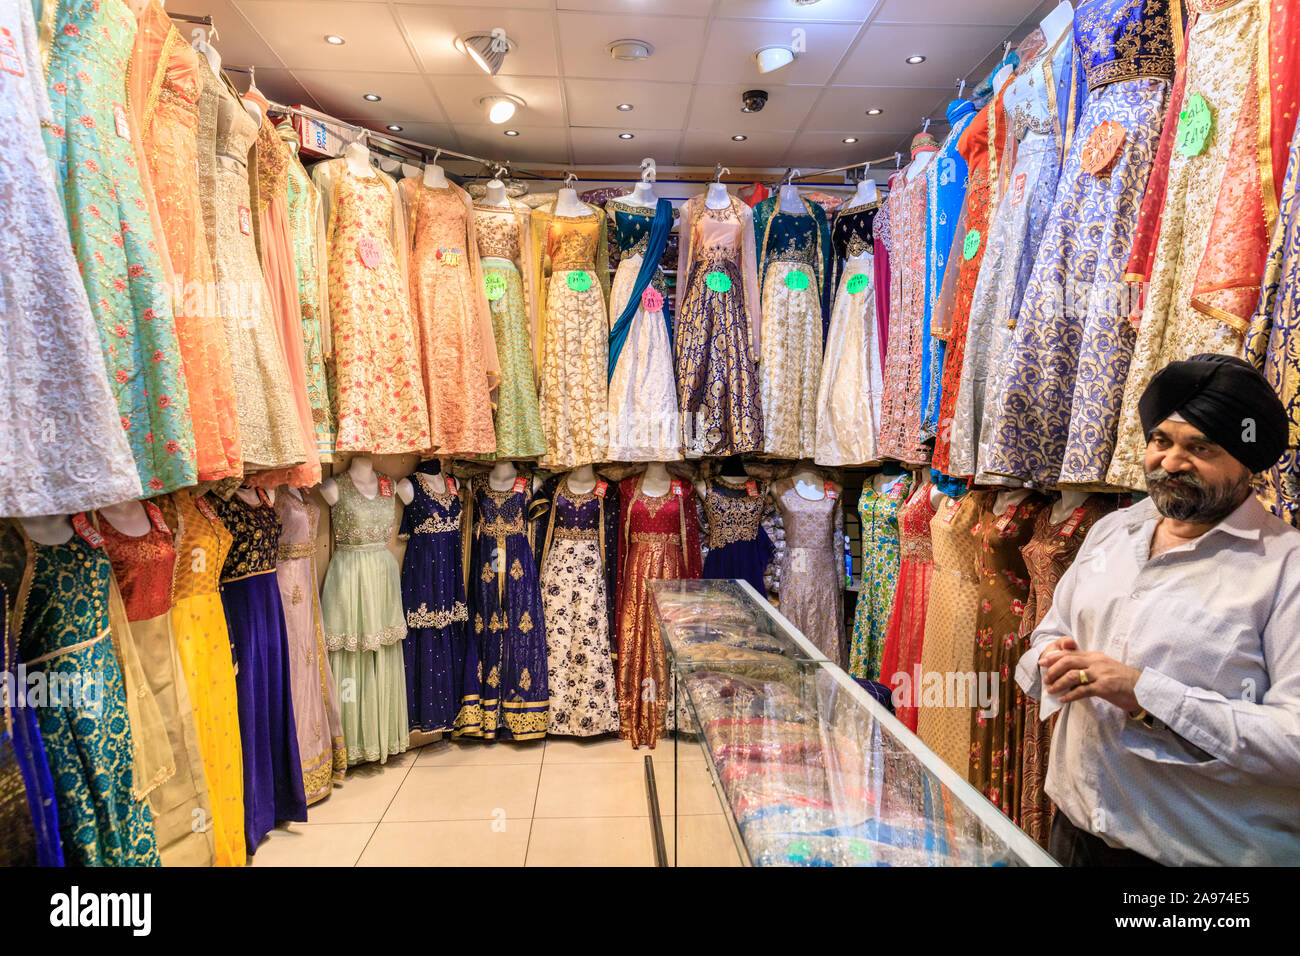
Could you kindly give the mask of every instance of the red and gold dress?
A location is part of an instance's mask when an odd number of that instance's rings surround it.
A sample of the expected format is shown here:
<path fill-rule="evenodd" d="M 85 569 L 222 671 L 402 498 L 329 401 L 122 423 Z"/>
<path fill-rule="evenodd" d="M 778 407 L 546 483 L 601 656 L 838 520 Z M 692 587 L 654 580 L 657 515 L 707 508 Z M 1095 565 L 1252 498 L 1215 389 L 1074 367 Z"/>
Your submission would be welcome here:
<path fill-rule="evenodd" d="M 689 482 L 673 478 L 669 493 L 659 497 L 647 496 L 642 489 L 644 474 L 621 482 L 616 621 L 618 657 L 617 674 L 620 735 L 634 746 L 654 745 L 664 729 L 671 687 L 663 644 L 655 622 L 648 580 L 700 578 L 702 561 L 695 493 Z"/>

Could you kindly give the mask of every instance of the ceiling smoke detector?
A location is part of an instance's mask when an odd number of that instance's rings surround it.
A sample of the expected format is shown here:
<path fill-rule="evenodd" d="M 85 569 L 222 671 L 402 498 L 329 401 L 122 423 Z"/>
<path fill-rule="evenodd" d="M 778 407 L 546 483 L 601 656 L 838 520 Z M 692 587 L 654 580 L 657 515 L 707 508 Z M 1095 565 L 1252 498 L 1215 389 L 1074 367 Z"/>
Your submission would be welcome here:
<path fill-rule="evenodd" d="M 606 46 L 606 50 L 613 59 L 625 61 L 634 61 L 649 58 L 654 52 L 654 46 L 647 41 L 636 39 L 621 39 L 612 42 Z"/>
<path fill-rule="evenodd" d="M 495 76 L 500 70 L 507 54 L 517 48 L 517 44 L 505 34 L 504 29 L 496 28 L 488 32 L 480 31 L 461 35 L 454 40 L 455 48 L 469 56 L 480 68 L 490 75 Z"/>

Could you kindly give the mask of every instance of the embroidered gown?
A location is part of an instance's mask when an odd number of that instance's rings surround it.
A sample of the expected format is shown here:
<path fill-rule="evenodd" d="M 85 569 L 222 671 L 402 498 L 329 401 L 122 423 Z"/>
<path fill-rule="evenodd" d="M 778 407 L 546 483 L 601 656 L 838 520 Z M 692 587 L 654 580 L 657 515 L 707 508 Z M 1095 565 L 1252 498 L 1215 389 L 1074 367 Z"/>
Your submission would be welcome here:
<path fill-rule="evenodd" d="M 400 570 L 388 544 L 397 526 L 396 505 L 391 489 L 391 479 L 376 473 L 380 486 L 371 498 L 356 489 L 349 472 L 335 477 L 339 496 L 332 509 L 335 551 L 326 573 L 321 601 L 330 668 L 338 687 L 347 765 L 373 761 L 386 762 L 388 757 L 408 750 L 409 734 L 403 642 L 407 632 L 401 597 Z M 389 482 L 389 495 L 383 495 L 383 482 Z"/>
<path fill-rule="evenodd" d="M 473 484 L 475 513 L 470 555 L 470 584 L 473 589 L 473 616 L 478 659 L 476 696 L 467 690 L 466 704 L 456 719 L 456 734 L 503 740 L 531 740 L 545 737 L 548 725 L 549 694 L 545 619 L 527 519 L 531 496 L 524 477 L 522 490 L 495 491 L 484 478 Z"/>
<path fill-rule="evenodd" d="M 403 509 L 398 538 L 407 541 L 401 569 L 401 586 L 407 633 L 403 644 L 409 728 L 413 731 L 451 733 L 467 692 L 477 694 L 477 654 L 468 635 L 468 614 L 462 556 L 462 505 L 459 488 L 453 483 L 449 488 L 443 474 L 418 471 L 410 477 L 415 491 L 411 503 Z"/>
<path fill-rule="evenodd" d="M 687 457 L 722 456 L 763 451 L 764 444 L 763 415 L 756 364 L 759 356 L 761 314 L 756 268 L 751 210 L 734 197 L 727 209 L 709 209 L 699 195 L 682 204 L 677 280 L 678 300 L 674 345 L 679 409 Z"/>
<path fill-rule="evenodd" d="M 548 480 L 534 509 L 541 571 L 540 583 L 547 644 L 550 734 L 587 737 L 619 731 L 614 661 L 612 647 L 619 506 L 616 487 L 600 481 L 591 493 L 573 492 L 566 477 Z"/>
<path fill-rule="evenodd" d="M 803 199 L 804 213 L 796 214 L 781 211 L 779 195 L 760 202 L 754 210 L 759 267 L 762 336 L 758 372 L 764 428 L 764 453 L 791 460 L 815 455 L 817 399 L 822 357 L 829 278 L 832 271 L 830 233 L 823 209 Z"/>
<path fill-rule="evenodd" d="M 494 424 L 497 450 L 491 457 L 508 461 L 539 457 L 546 452 L 546 443 L 541 424 L 536 371 L 542 354 L 536 338 L 537 312 L 536 289 L 527 284 L 532 278 L 531 210 L 524 203 L 511 199 L 508 210 L 477 203 L 475 207 L 475 225 L 485 284 L 492 283 L 487 295 L 501 378 L 498 386 Z"/>
<path fill-rule="evenodd" d="M 653 290 L 664 300 L 661 308 L 649 313 L 642 304 L 635 314 L 608 385 L 609 447 L 606 456 L 611 462 L 672 461 L 682 458 L 682 441 L 672 345 L 665 316 L 668 309 L 669 289 L 662 268 L 657 266 L 646 292 Z M 610 325 L 619 319 L 635 286 L 648 246 L 656 208 L 638 206 L 611 198 L 604 207 L 612 213 L 619 259 L 613 281 L 610 300 Z"/>
<path fill-rule="evenodd" d="M 0 257 L 7 266 L 0 274 L 4 319 L 0 324 L 0 355 L 6 356 L 5 374 L 0 377 L 0 407 L 33 409 L 32 414 L 6 416 L 0 425 L 0 515 L 28 516 L 76 512 L 142 496 L 140 479 L 105 368 L 105 354 L 71 244 L 61 191 L 56 191 L 55 174 L 47 158 L 40 123 L 51 117 L 30 3 L 16 3 L 0 8 L 0 24 L 16 48 L 14 70 L 0 70 Z M 52 430 L 59 438 L 59 455 L 44 453 Z M 46 321 L 49 314 L 59 315 L 58 322 Z"/>
<path fill-rule="evenodd" d="M 292 678 L 285 616 L 275 572 L 279 539 L 279 524 L 273 507 L 265 503 L 250 506 L 237 491 L 227 502 L 216 498 L 212 504 L 234 539 L 222 570 L 221 595 L 235 663 L 243 763 L 245 843 L 250 855 L 276 824 L 283 821 L 306 821 L 306 802 L 292 701 Z"/>
<path fill-rule="evenodd" d="M 286 487 L 277 492 L 275 508 L 280 527 L 277 569 L 277 578 L 286 620 L 293 711 L 306 802 L 310 805 L 330 795 L 333 780 L 342 778 L 346 770 L 346 756 L 337 691 L 326 651 L 316 575 L 317 530 L 321 511 L 311 500 L 300 500 Z"/>
<path fill-rule="evenodd" d="M 880 680 L 880 665 L 888 626 L 894 602 L 901 559 L 898 511 L 911 489 L 911 475 L 903 473 L 884 486 L 889 490 L 877 491 L 871 481 L 864 484 L 858 503 L 862 532 L 862 580 L 856 608 L 849 652 L 848 670 L 854 677 Z"/>
<path fill-rule="evenodd" d="M 1091 0 L 1078 6 L 1074 26 L 1076 54 L 1084 65 L 1089 93 L 1018 316 L 1001 400 L 990 409 L 993 423 L 987 471 L 1040 484 L 1100 484 L 1113 445 L 1120 395 L 1136 336 L 1132 324 L 1122 320 L 1128 295 L 1122 280 L 1143 196 L 1157 150 L 1175 58 L 1173 29 L 1167 0 L 1151 0 L 1137 8 L 1123 0 Z M 1118 146 L 1105 139 L 1115 128 L 1118 123 Z"/>
<path fill-rule="evenodd" d="M 647 745 L 653 748 L 664 730 L 671 705 L 672 686 L 661 635 L 656 623 L 647 581 L 659 579 L 700 578 L 701 568 L 699 525 L 694 503 L 694 491 L 686 482 L 675 479 L 668 493 L 656 498 L 645 494 L 642 488 L 645 473 L 625 480 L 619 486 L 620 503 L 616 619 L 618 657 L 617 680 L 620 737 L 628 740 L 633 748 Z"/>
<path fill-rule="evenodd" d="M 830 234 L 839 278 L 834 300 L 816 404 L 815 462 L 824 466 L 861 465 L 878 459 L 877 439 L 883 394 L 883 371 L 875 305 L 873 224 L 882 203 L 879 199 L 871 203 L 839 209 Z"/>
<path fill-rule="evenodd" d="M 773 509 L 766 482 L 720 475 L 706 483 L 706 491 L 703 501 L 707 525 L 707 553 L 704 559 L 701 577 L 715 579 L 740 579 L 748 581 L 761 597 L 765 592 L 765 572 L 775 553 L 774 547 L 763 525 L 763 520 Z"/>
<path fill-rule="evenodd" d="M 80 675 L 100 675 L 102 687 L 93 703 L 87 694 L 67 705 L 37 708 L 41 739 L 53 780 L 64 859 L 70 866 L 158 866 L 159 858 L 152 815 L 144 795 L 160 781 L 137 779 L 135 722 L 129 718 L 124 677 L 110 629 L 110 602 L 115 598 L 112 565 L 106 552 L 75 534 L 62 545 L 41 545 L 26 539 L 19 531 L 0 529 L 0 569 L 7 591 L 18 595 L 12 618 L 17 628 L 18 655 L 30 676 L 42 672 L 48 684 L 56 675 L 71 680 Z"/>
<path fill-rule="evenodd" d="M 399 187 L 407 204 L 411 239 L 410 272 L 412 319 L 417 331 L 430 417 L 429 446 L 441 455 L 465 455 L 493 452 L 496 446 L 490 393 L 499 380 L 496 344 L 485 293 L 472 205 L 467 193 L 451 183 L 439 189 L 428 186 L 421 179 L 407 178 Z"/>
<path fill-rule="evenodd" d="M 844 666 L 848 659 L 842 600 L 845 575 L 842 512 L 840 500 L 841 488 L 828 482 L 821 499 L 809 501 L 799 494 L 791 478 L 774 482 L 771 491 L 782 520 L 785 544 L 779 569 L 781 613 L 823 653 L 839 666 Z"/>
<path fill-rule="evenodd" d="M 933 485 L 929 483 L 917 484 L 897 513 L 900 536 L 900 568 L 894 602 L 887 628 L 881 662 L 881 680 L 895 692 L 895 715 L 913 732 L 917 730 L 919 688 L 915 679 L 915 670 L 922 658 L 926 628 L 926 616 L 933 565 L 933 553 L 929 526 L 936 510 L 931 502 Z"/>
<path fill-rule="evenodd" d="M 157 243 L 132 136 L 138 136 L 126 109 L 125 80 L 137 22 L 122 0 L 45 0 L 40 20 L 51 119 L 44 127 L 44 138 L 57 189 L 65 205 L 72 247 L 98 329 L 109 382 L 145 494 L 156 495 L 195 483 L 197 471 L 189 395 L 167 283 L 165 259 Z"/>

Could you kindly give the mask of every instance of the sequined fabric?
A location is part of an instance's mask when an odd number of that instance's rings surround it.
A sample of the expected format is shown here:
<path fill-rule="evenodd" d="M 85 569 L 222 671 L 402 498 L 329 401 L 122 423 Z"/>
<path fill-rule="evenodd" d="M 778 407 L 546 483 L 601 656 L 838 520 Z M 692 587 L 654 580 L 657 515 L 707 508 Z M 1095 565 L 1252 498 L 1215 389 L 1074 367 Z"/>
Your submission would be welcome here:
<path fill-rule="evenodd" d="M 884 376 L 880 358 L 875 307 L 873 256 L 848 261 L 844 268 L 836 295 L 820 378 L 816 406 L 815 461 L 824 466 L 862 465 L 879 459 L 878 438 L 884 390 Z M 865 280 L 867 285 L 855 292 L 850 291 L 849 282 Z"/>
<path fill-rule="evenodd" d="M 823 497 L 810 501 L 798 493 L 793 479 L 783 479 L 772 484 L 772 493 L 782 519 L 785 547 L 781 559 L 779 611 L 825 655 L 840 666 L 844 666 L 848 659 L 842 600 L 845 575 L 841 500 L 823 492 Z M 843 493 L 837 484 L 833 490 Z"/>
<path fill-rule="evenodd" d="M 232 544 L 222 567 L 221 583 L 241 578 L 274 571 L 276 567 L 279 541 L 279 528 L 273 507 L 262 505 L 249 505 L 238 492 L 227 501 L 209 495 L 208 499 L 232 537 Z"/>

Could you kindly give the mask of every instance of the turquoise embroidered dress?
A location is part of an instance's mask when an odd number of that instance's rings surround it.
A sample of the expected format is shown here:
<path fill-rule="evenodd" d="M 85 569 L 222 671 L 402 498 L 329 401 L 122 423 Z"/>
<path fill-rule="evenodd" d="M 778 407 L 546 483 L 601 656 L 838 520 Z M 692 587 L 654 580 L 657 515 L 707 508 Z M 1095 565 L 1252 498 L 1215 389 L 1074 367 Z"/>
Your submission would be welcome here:
<path fill-rule="evenodd" d="M 132 140 L 125 81 L 137 20 L 121 0 L 44 0 L 39 35 L 53 119 L 44 130 L 46 147 L 66 210 L 73 247 L 100 335 L 109 381 L 146 495 L 162 494 L 196 483 L 197 471 L 188 391 L 179 350 L 163 258 L 156 242 Z"/>

